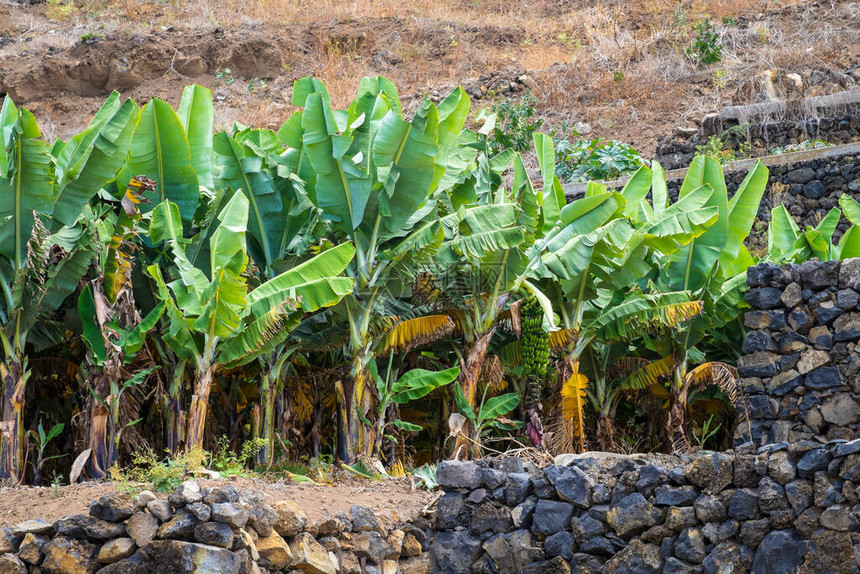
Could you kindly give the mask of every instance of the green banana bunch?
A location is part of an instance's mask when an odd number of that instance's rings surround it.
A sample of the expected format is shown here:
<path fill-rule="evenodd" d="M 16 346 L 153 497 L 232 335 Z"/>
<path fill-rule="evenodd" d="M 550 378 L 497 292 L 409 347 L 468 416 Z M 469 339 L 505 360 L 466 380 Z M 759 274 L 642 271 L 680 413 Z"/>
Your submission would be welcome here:
<path fill-rule="evenodd" d="M 543 315 L 543 310 L 535 297 L 529 297 L 520 305 L 522 364 L 525 370 L 526 386 L 525 406 L 539 411 L 542 383 L 548 367 L 550 355 L 549 333 L 544 330 L 542 325 Z"/>

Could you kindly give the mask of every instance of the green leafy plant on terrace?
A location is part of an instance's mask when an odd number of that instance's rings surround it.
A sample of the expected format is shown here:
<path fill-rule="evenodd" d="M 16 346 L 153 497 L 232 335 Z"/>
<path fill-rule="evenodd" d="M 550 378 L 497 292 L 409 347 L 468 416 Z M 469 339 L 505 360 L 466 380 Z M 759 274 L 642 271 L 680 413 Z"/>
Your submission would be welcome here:
<path fill-rule="evenodd" d="M 262 439 L 253 439 L 243 442 L 237 454 L 226 437 L 220 437 L 213 452 L 197 448 L 191 448 L 172 454 L 168 452 L 162 458 L 151 450 L 138 453 L 131 459 L 131 464 L 121 467 L 117 463 L 110 468 L 111 481 L 117 483 L 123 490 L 136 490 L 135 483 L 150 486 L 159 492 L 171 492 L 190 476 L 205 470 L 217 472 L 223 476 L 237 476 L 246 477 L 252 474 L 250 466 L 259 449 L 266 443 Z"/>
<path fill-rule="evenodd" d="M 722 43 L 719 34 L 714 27 L 707 18 L 702 22 L 698 23 L 695 28 L 697 35 L 693 42 L 686 50 L 687 55 L 693 60 L 702 64 L 708 65 L 720 62 L 722 58 Z"/>
<path fill-rule="evenodd" d="M 808 139 L 795 144 L 789 144 L 785 146 L 777 147 L 771 149 L 771 154 L 776 155 L 780 155 L 793 152 L 810 150 L 821 149 L 828 147 L 832 147 L 834 144 L 822 139 Z"/>
<path fill-rule="evenodd" d="M 697 154 L 709 157 L 723 164 L 750 157 L 751 153 L 751 146 L 746 137 L 747 124 L 743 124 L 732 127 L 718 135 L 713 135 L 709 137 L 705 144 L 696 147 Z"/>
<path fill-rule="evenodd" d="M 556 145 L 556 173 L 562 181 L 582 182 L 596 180 L 611 180 L 633 173 L 646 162 L 632 146 L 613 140 L 606 140 L 598 138 L 585 141 L 571 141 L 567 139 L 561 139 Z"/>
<path fill-rule="evenodd" d="M 50 460 L 64 457 L 67 454 L 62 454 L 50 456 L 45 456 L 46 449 L 51 441 L 62 433 L 64 427 L 64 423 L 57 423 L 46 433 L 40 420 L 36 431 L 29 431 L 33 444 L 36 457 L 36 460 L 31 463 L 34 471 L 34 483 L 39 484 L 42 470 L 45 464 Z"/>
<path fill-rule="evenodd" d="M 229 86 L 236 82 L 232 71 L 230 68 L 223 68 L 216 71 L 215 77 L 216 81 L 223 81 L 225 85 Z M 251 91 L 250 86 L 249 87 L 249 91 Z"/>
<path fill-rule="evenodd" d="M 244 442 L 238 453 L 233 449 L 229 439 L 223 435 L 218 441 L 215 449 L 209 457 L 208 464 L 209 469 L 218 472 L 222 475 L 227 476 L 235 475 L 244 477 L 248 476 L 248 468 L 261 448 L 268 444 L 265 438 L 255 438 Z"/>
<path fill-rule="evenodd" d="M 532 146 L 533 136 L 543 124 L 543 118 L 535 118 L 538 98 L 528 91 L 518 101 L 507 97 L 503 101 L 492 104 L 492 112 L 495 116 L 495 122 L 491 130 L 491 136 L 488 141 L 491 153 L 495 154 L 506 149 L 517 151 L 529 150 Z"/>
<path fill-rule="evenodd" d="M 171 492 L 182 483 L 190 472 L 206 468 L 205 464 L 210 455 L 202 449 L 188 449 L 172 454 L 168 452 L 164 458 L 160 457 L 150 450 L 135 454 L 128 465 L 121 467 L 117 463 L 110 468 L 111 481 L 118 485 L 122 490 L 131 491 L 138 489 L 141 484 L 154 489 L 159 492 Z"/>

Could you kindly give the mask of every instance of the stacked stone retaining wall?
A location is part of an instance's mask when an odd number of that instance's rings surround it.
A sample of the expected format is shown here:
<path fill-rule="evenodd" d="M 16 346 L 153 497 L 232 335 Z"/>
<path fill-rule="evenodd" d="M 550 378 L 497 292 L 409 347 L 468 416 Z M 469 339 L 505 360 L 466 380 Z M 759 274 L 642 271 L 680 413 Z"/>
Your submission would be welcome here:
<path fill-rule="evenodd" d="M 799 265 L 761 264 L 749 269 L 747 279 L 749 288 L 745 296 L 752 309 L 746 313 L 744 321 L 747 331 L 738 368 L 745 396 L 746 414 L 737 426 L 734 443 L 739 444 L 749 441 L 761 445 L 786 441 L 848 439 L 860 438 L 860 290 L 860 258 L 842 261 L 810 262 Z"/>
<path fill-rule="evenodd" d="M 749 445 L 739 452 L 686 457 L 592 453 L 559 456 L 554 464 L 539 468 L 515 458 L 439 464 L 438 479 L 445 493 L 438 502 L 435 520 L 436 532 L 430 544 L 430 571 L 442 573 L 644 573 L 784 573 L 801 572 L 855 573 L 860 552 L 860 508 L 857 490 L 860 485 L 860 440 L 823 444 L 808 441 L 770 445 L 756 450 Z"/>

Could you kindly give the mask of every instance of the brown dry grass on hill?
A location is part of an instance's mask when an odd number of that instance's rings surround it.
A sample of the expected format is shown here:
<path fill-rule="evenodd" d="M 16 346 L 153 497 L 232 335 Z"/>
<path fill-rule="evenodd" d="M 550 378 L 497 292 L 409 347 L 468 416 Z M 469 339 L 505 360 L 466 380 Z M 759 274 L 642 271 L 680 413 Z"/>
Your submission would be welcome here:
<path fill-rule="evenodd" d="M 409 105 L 428 92 L 442 94 L 460 83 L 486 92 L 474 107 L 487 106 L 489 99 L 511 94 L 503 88 L 514 82 L 514 96 L 524 89 L 517 79 L 526 73 L 540 100 L 539 109 L 552 126 L 586 121 L 597 135 L 628 141 L 650 154 L 657 138 L 721 105 L 747 103 L 760 97 L 760 73 L 773 68 L 803 76 L 806 93 L 824 93 L 852 87 L 856 78 L 846 72 L 860 60 L 860 6 L 849 1 L 699 0 L 603 0 L 538 2 L 523 0 L 375 0 L 200 0 L 172 3 L 155 0 L 48 0 L 44 5 L 5 8 L 11 30 L 0 29 L 0 86 L 34 110 L 58 136 L 67 136 L 84 122 L 110 90 L 116 88 L 135 98 L 164 97 L 176 105 L 182 86 L 193 81 L 214 88 L 220 125 L 235 121 L 277 128 L 290 113 L 289 93 L 293 79 L 311 73 L 325 81 L 337 105 L 348 103 L 362 76 L 380 74 L 392 78 Z M 695 35 L 694 26 L 708 16 L 717 27 L 723 46 L 723 61 L 709 67 L 696 64 L 684 53 Z M 82 37 L 97 40 L 83 45 Z"/>

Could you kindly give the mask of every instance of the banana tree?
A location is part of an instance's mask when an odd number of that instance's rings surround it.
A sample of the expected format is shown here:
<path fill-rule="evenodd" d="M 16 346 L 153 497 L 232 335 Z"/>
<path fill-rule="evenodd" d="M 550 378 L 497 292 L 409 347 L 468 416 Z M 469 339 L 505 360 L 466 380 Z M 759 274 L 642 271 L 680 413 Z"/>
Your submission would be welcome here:
<path fill-rule="evenodd" d="M 220 132 L 214 138 L 214 180 L 223 201 L 227 201 L 234 193 L 245 193 L 249 200 L 250 210 L 248 229 L 248 252 L 258 268 L 263 281 L 274 277 L 279 270 L 283 270 L 308 258 L 314 245 L 323 239 L 327 227 L 320 219 L 319 212 L 308 199 L 302 182 L 292 170 L 280 139 L 276 133 L 269 130 L 245 128 L 232 133 Z M 259 384 L 260 405 L 254 406 L 255 438 L 265 438 L 266 445 L 257 453 L 257 464 L 266 465 L 273 463 L 275 435 L 275 404 L 283 391 L 287 362 L 295 349 L 293 344 L 283 344 L 260 357 L 261 373 Z"/>
<path fill-rule="evenodd" d="M 315 78 L 302 78 L 294 86 L 293 105 L 304 106 L 278 132 L 288 149 L 284 156 L 292 170 L 304 181 L 309 197 L 335 232 L 355 243 L 356 258 L 347 271 L 354 280 L 354 289 L 338 308 L 349 328 L 349 339 L 344 348 L 350 365 L 341 400 L 346 416 L 339 431 L 338 457 L 348 463 L 359 453 L 373 450 L 372 431 L 363 423 L 372 407 L 372 388 L 365 373 L 379 339 L 374 337 L 376 319 L 392 315 L 391 305 L 405 292 L 404 284 L 422 262 L 430 261 L 444 238 L 433 197 L 449 183 L 445 178 L 449 164 L 456 163 L 459 137 L 469 109 L 469 100 L 461 88 L 454 91 L 437 107 L 425 98 L 409 122 L 404 119 L 397 91 L 390 81 L 380 78 L 363 78 L 356 98 L 346 110 L 332 110 L 326 88 Z"/>
<path fill-rule="evenodd" d="M 125 427 L 120 420 L 122 397 L 126 390 L 141 383 L 153 369 L 137 372 L 123 384 L 127 374 L 122 366 L 130 364 L 143 346 L 146 333 L 155 327 L 165 308 L 165 303 L 158 304 L 144 319 L 140 317 L 135 301 L 132 276 L 140 215 L 138 206 L 141 202 L 140 190 L 154 190 L 156 183 L 143 176 L 132 179 L 121 202 L 119 213 L 109 215 L 93 225 L 113 228 L 104 235 L 106 240 L 97 259 L 95 278 L 90 280 L 79 296 L 78 306 L 83 338 L 88 348 L 86 385 L 90 393 L 86 408 L 87 445 L 91 452 L 87 462 L 87 473 L 91 478 L 103 477 L 117 460 L 122 432 Z"/>
<path fill-rule="evenodd" d="M 598 326 L 604 320 L 639 321 L 643 327 L 653 328 L 667 321 L 684 321 L 695 308 L 687 297 L 669 301 L 641 295 L 657 274 L 655 255 L 672 253 L 706 231 L 716 219 L 718 210 L 705 205 L 709 194 L 704 189 L 671 206 L 666 205 L 667 191 L 660 166 L 655 161 L 654 168 L 642 167 L 620 192 L 609 191 L 603 184 L 589 183 L 584 197 L 559 209 L 556 226 L 547 235 L 535 273 L 539 279 L 538 284 L 548 296 L 560 316 L 561 329 L 550 336 L 554 347 L 563 357 L 560 366 L 562 381 L 561 438 L 555 435 L 553 442 L 565 449 L 583 449 L 585 445 L 584 409 L 589 396 L 596 405 L 601 436 L 611 436 L 609 422 L 600 418 L 606 411 L 606 401 L 595 399 L 608 396 L 606 391 L 607 376 L 599 361 L 588 361 L 591 383 L 582 371 L 582 353 L 593 354 L 592 345 L 603 346 L 614 341 L 600 338 Z M 554 158 L 548 154 L 539 154 L 545 182 L 558 180 L 554 173 Z M 644 198 L 652 187 L 655 200 L 654 208 Z"/>
<path fill-rule="evenodd" d="M 805 230 L 801 231 L 788 211 L 782 204 L 772 209 L 770 225 L 768 229 L 768 259 L 777 263 L 791 262 L 800 263 L 812 257 L 816 257 L 821 261 L 850 258 L 860 256 L 860 203 L 844 193 L 839 199 L 841 209 L 834 207 L 814 228 L 810 226 Z M 833 235 L 843 214 L 852 225 L 843 235 L 839 243 L 833 243 Z"/>
<path fill-rule="evenodd" d="M 477 168 L 470 177 L 452 189 L 448 196 L 452 212 L 441 220 L 447 236 L 435 261 L 435 274 L 441 295 L 440 305 L 451 309 L 466 350 L 459 357 L 461 369 L 459 384 L 466 402 L 475 410 L 479 396 L 480 376 L 500 321 L 519 293 L 533 294 L 539 301 L 542 315 L 550 328 L 553 324 L 553 314 L 547 298 L 529 280 L 542 251 L 538 244 L 544 244 L 539 198 L 529 179 L 519 156 L 511 152 L 504 152 L 490 159 L 483 153 L 478 156 Z M 453 452 L 459 456 L 478 455 L 480 435 L 468 420 L 457 437 Z M 505 188 L 501 174 L 512 164 L 514 176 L 510 190 Z"/>
<path fill-rule="evenodd" d="M 174 280 L 167 284 L 158 264 L 149 265 L 146 272 L 155 281 L 157 298 L 166 304 L 166 323 L 162 336 L 176 354 L 194 365 L 194 381 L 185 443 L 188 448 L 202 449 L 210 394 L 216 373 L 252 362 L 282 343 L 304 314 L 335 304 L 352 289 L 352 280 L 339 276 L 353 258 L 354 250 L 350 244 L 342 244 L 274 277 L 252 290 L 247 285 L 245 272 L 248 262 L 246 242 L 249 201 L 244 193 L 235 193 L 218 216 L 218 225 L 209 240 L 209 276 L 192 264 L 186 255 L 179 206 L 169 201 L 159 204 L 153 211 L 148 235 L 154 244 L 165 243 L 174 258 L 169 272 Z"/>
<path fill-rule="evenodd" d="M 487 435 L 491 428 L 503 430 L 512 430 L 518 425 L 504 416 L 517 408 L 521 398 L 517 393 L 508 393 L 501 395 L 487 398 L 487 388 L 484 389 L 480 401 L 474 405 L 467 399 L 458 381 L 454 388 L 455 403 L 459 412 L 454 412 L 449 418 L 449 425 L 451 434 L 465 439 L 477 452 L 476 456 L 480 455 L 481 439 Z M 464 428 L 467 424 L 473 429 L 470 433 L 471 437 L 464 434 Z M 459 458 L 459 453 L 455 451 L 454 456 Z M 455 448 L 460 449 L 465 447 L 461 446 Z"/>
<path fill-rule="evenodd" d="M 422 426 L 397 419 L 389 421 L 387 413 L 391 405 L 401 405 L 424 397 L 437 388 L 450 384 L 456 379 L 460 371 L 459 367 L 455 367 L 441 371 L 432 371 L 421 369 L 412 369 L 398 377 L 396 368 L 392 369 L 394 358 L 394 350 L 391 350 L 384 378 L 377 372 L 375 361 L 370 363 L 370 373 L 375 383 L 378 401 L 375 411 L 376 417 L 376 428 L 374 453 L 381 456 L 386 427 L 390 424 L 402 430 L 414 432 L 422 430 Z"/>
<path fill-rule="evenodd" d="M 690 293 L 680 292 L 649 294 L 634 291 L 621 300 L 612 302 L 603 309 L 594 313 L 588 313 L 584 322 L 578 331 L 575 345 L 566 358 L 569 373 L 562 387 L 562 415 L 570 430 L 573 448 L 583 450 L 585 441 L 584 409 L 587 402 L 596 416 L 597 442 L 602 450 L 614 450 L 614 413 L 624 394 L 649 388 L 641 378 L 642 363 L 651 363 L 631 354 L 630 349 L 647 334 L 661 333 L 682 327 L 702 312 L 702 302 L 691 299 Z M 655 362 L 674 366 L 673 356 Z"/>
<path fill-rule="evenodd" d="M 93 257 L 92 229 L 75 226 L 81 211 L 100 188 L 114 178 L 124 159 L 138 114 L 137 106 L 131 101 L 120 104 L 117 95 L 112 95 L 84 131 L 67 142 L 59 141 L 50 147 L 42 138 L 37 123 L 29 111 L 17 108 L 8 95 L 0 112 L 0 136 L 4 142 L 0 155 L 0 287 L 3 291 L 1 317 L 4 358 L 0 370 L 4 385 L 0 429 L 0 477 L 19 481 L 23 479 L 23 420 L 28 378 L 27 344 L 30 336 L 47 336 L 55 341 L 57 329 L 51 332 L 51 315 L 75 289 Z"/>
<path fill-rule="evenodd" d="M 679 203 L 704 188 L 711 192 L 706 205 L 717 208 L 719 217 L 704 233 L 668 256 L 659 258 L 661 271 L 655 283 L 660 290 L 692 292 L 694 298 L 704 302 L 704 312 L 682 328 L 672 332 L 672 336 L 653 341 L 653 346 L 663 356 L 673 355 L 676 359 L 670 386 L 670 403 L 667 431 L 674 450 L 684 450 L 690 446 L 686 431 L 687 411 L 687 396 L 691 383 L 690 362 L 700 362 L 702 355 L 695 347 L 708 333 L 735 323 L 745 305 L 743 294 L 746 284 L 746 269 L 755 262 L 744 244 L 753 224 L 768 180 L 768 170 L 761 162 L 757 163 L 744 179 L 734 196 L 729 201 L 723 173 L 719 163 L 711 158 L 700 156 L 694 159 L 682 184 L 679 194 Z M 731 368 L 720 363 L 705 363 L 695 376 L 713 375 L 712 382 L 733 397 L 736 380 L 731 378 Z"/>

